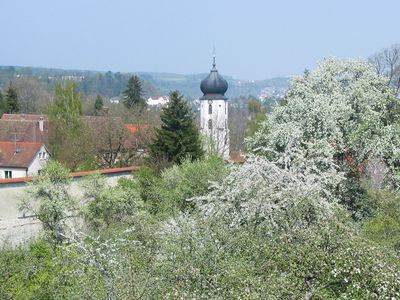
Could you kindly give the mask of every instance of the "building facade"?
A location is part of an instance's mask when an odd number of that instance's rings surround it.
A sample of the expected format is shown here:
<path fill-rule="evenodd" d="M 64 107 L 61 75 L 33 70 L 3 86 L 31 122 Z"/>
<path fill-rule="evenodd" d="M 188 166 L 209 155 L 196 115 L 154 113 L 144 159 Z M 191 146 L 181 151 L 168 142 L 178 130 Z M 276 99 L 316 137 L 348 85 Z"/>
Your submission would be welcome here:
<path fill-rule="evenodd" d="M 18 178 L 30 176 L 38 175 L 47 163 L 50 157 L 49 152 L 43 143 L 23 142 L 0 141 L 0 179 Z"/>
<path fill-rule="evenodd" d="M 228 117 L 228 98 L 224 96 L 228 88 L 228 83 L 223 77 L 219 75 L 217 70 L 214 55 L 213 62 L 213 66 L 209 74 L 201 83 L 200 88 L 204 95 L 200 99 L 200 125 L 202 134 L 206 137 L 206 144 L 207 150 L 214 150 L 223 156 L 224 159 L 229 159 L 229 140 Z"/>

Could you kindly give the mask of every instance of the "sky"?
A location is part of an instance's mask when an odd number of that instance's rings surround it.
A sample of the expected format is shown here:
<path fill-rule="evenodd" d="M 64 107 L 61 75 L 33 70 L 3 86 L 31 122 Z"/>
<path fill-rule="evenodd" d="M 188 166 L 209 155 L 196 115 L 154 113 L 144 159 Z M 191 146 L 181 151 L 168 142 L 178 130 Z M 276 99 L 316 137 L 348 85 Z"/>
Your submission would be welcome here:
<path fill-rule="evenodd" d="M 0 0 L 0 65 L 8 65 L 122 72 L 162 72 L 186 74 L 207 73 L 211 66 L 213 47 L 216 51 L 217 67 L 221 73 L 240 79 L 263 79 L 280 76 L 288 76 L 301 73 L 306 69 L 313 69 L 326 55 L 341 58 L 365 58 L 387 46 L 400 42 L 400 0 L 394 0 L 247 0 L 243 1 L 231 0 L 58 0 Z"/>

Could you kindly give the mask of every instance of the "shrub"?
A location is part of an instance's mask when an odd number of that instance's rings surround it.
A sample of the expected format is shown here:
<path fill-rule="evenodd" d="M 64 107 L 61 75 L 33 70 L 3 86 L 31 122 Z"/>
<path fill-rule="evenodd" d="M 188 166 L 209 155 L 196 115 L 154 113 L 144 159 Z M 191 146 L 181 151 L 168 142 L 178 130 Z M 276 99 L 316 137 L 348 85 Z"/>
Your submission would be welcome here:
<path fill-rule="evenodd" d="M 41 176 L 34 179 L 27 189 L 24 196 L 19 204 L 19 209 L 25 213 L 28 212 L 37 217 L 41 221 L 46 234 L 50 241 L 54 243 L 60 243 L 64 238 L 66 227 L 66 223 L 69 218 L 75 214 L 76 207 L 75 199 L 70 195 L 69 190 L 71 179 L 69 172 L 63 165 L 56 161 L 51 161 L 42 171 Z"/>
<path fill-rule="evenodd" d="M 101 175 L 93 175 L 85 179 L 82 184 L 85 190 L 84 198 L 85 198 L 86 205 L 83 210 L 83 215 L 90 228 L 100 230 L 115 223 L 119 223 L 136 215 L 143 205 L 136 188 L 134 182 L 128 179 L 120 179 L 117 186 L 113 187 L 106 185 L 104 179 Z"/>
<path fill-rule="evenodd" d="M 395 192 L 385 190 L 379 191 L 370 190 L 368 194 L 372 201 L 377 204 L 377 211 L 375 215 L 364 222 L 363 229 L 365 236 L 378 243 L 395 249 L 400 252 L 400 195 Z"/>
<path fill-rule="evenodd" d="M 192 204 L 186 200 L 198 195 L 203 195 L 207 193 L 211 182 L 219 182 L 228 174 L 228 170 L 221 158 L 214 156 L 204 160 L 200 160 L 192 162 L 188 160 L 184 161 L 181 165 L 177 165 L 164 170 L 160 176 L 155 175 L 150 169 L 144 169 L 138 173 L 138 181 L 140 189 L 140 194 L 142 198 L 150 208 L 153 213 L 170 214 L 174 212 L 187 210 L 191 208 Z"/>

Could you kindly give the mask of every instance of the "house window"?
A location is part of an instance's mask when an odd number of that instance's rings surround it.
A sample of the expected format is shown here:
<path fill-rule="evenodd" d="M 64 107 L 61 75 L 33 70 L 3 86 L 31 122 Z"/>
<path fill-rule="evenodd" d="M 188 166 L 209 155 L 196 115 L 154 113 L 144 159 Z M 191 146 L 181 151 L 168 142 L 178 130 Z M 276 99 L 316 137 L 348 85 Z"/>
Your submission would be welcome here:
<path fill-rule="evenodd" d="M 211 114 L 212 114 L 212 104 L 209 104 L 208 113 Z"/>
<path fill-rule="evenodd" d="M 212 127 L 212 121 L 213 120 L 209 119 L 208 123 L 208 127 L 211 131 Z"/>
<path fill-rule="evenodd" d="M 12 171 L 5 171 L 5 178 L 12 178 Z"/>

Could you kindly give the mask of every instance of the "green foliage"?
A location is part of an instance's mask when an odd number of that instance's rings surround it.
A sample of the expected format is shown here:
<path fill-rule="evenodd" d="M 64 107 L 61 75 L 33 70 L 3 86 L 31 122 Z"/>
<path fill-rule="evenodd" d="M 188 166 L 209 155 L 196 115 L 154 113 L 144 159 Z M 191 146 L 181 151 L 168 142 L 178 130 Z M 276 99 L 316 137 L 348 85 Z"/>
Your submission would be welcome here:
<path fill-rule="evenodd" d="M 249 119 L 247 125 L 247 136 L 249 136 L 250 137 L 254 135 L 256 131 L 260 128 L 261 123 L 265 121 L 267 119 L 266 110 L 261 104 L 260 102 L 254 99 L 253 99 L 248 102 L 248 107 Z"/>
<path fill-rule="evenodd" d="M 364 222 L 363 229 L 364 232 L 367 237 L 381 245 L 385 245 L 396 250 L 400 253 L 400 195 L 396 192 L 383 190 L 379 191 L 369 190 L 368 196 L 376 204 L 377 208 L 375 216 L 372 217 Z"/>
<path fill-rule="evenodd" d="M 0 117 L 6 110 L 6 105 L 4 97 L 2 92 L 0 89 Z"/>
<path fill-rule="evenodd" d="M 161 128 L 156 130 L 156 138 L 150 146 L 150 161 L 156 162 L 164 160 L 168 162 L 177 163 L 182 163 L 184 159 L 189 158 L 193 161 L 200 158 L 204 155 L 201 144 L 198 130 L 195 124 L 193 114 L 189 107 L 188 103 L 184 100 L 182 95 L 177 90 L 170 93 L 170 101 L 167 108 L 162 111 L 161 118 L 162 123 Z"/>
<path fill-rule="evenodd" d="M 29 247 L 19 247 L 15 249 L 7 248 L 0 249 L 0 299 L 48 299 L 53 298 L 54 290 L 53 282 L 57 276 L 57 268 L 54 261 L 57 256 L 57 252 L 44 241 L 40 240 L 29 245 Z"/>
<path fill-rule="evenodd" d="M 102 97 L 98 95 L 96 98 L 94 106 L 94 108 L 96 112 L 97 113 L 102 110 L 104 104 L 103 103 L 103 99 Z"/>
<path fill-rule="evenodd" d="M 10 114 L 14 113 L 18 113 L 20 109 L 20 106 L 19 102 L 16 88 L 12 85 L 12 82 L 10 82 L 9 86 L 6 92 L 5 99 L 5 111 Z"/>
<path fill-rule="evenodd" d="M 57 84 L 55 92 L 55 99 L 53 103 L 49 105 L 48 110 L 49 119 L 52 126 L 49 136 L 50 144 L 50 148 L 53 158 L 66 164 L 71 170 L 80 170 L 85 169 L 86 165 L 90 169 L 95 165 L 93 151 L 93 145 L 90 138 L 90 132 L 86 125 L 81 121 L 82 109 L 82 96 L 77 90 L 77 84 L 74 82 L 68 82 L 63 85 Z"/>
<path fill-rule="evenodd" d="M 109 71 L 104 73 L 102 72 L 89 72 L 81 75 L 84 76 L 83 80 L 79 82 L 78 90 L 82 91 L 87 95 L 94 95 L 99 94 L 103 97 L 107 97 L 107 98 L 119 96 L 125 90 L 131 75 L 118 72 L 114 73 Z M 144 95 L 159 95 L 160 93 L 155 86 L 148 81 L 142 78 L 140 79 L 142 86 Z"/>
<path fill-rule="evenodd" d="M 104 177 L 100 175 L 94 175 L 87 178 L 86 177 L 82 183 L 85 191 L 84 199 L 87 204 L 83 210 L 83 215 L 88 225 L 95 230 L 101 230 L 119 221 L 120 222 L 133 217 L 137 215 L 138 210 L 141 208 L 142 204 L 138 194 L 131 181 L 127 179 L 122 179 L 116 187 L 106 186 Z"/>
<path fill-rule="evenodd" d="M 66 228 L 66 220 L 71 217 L 75 208 L 75 203 L 74 199 L 69 193 L 69 187 L 71 180 L 69 172 L 63 165 L 56 161 L 50 161 L 42 171 L 42 175 L 34 180 L 25 191 L 25 195 L 20 201 L 19 208 L 22 212 L 34 215 L 41 221 L 44 229 L 48 238 L 51 243 L 59 243 L 63 241 Z"/>
<path fill-rule="evenodd" d="M 81 127 L 80 118 L 82 114 L 82 99 L 80 95 L 77 90 L 77 84 L 74 82 L 68 82 L 63 86 L 61 83 L 57 84 L 55 91 L 55 99 L 53 103 L 49 106 L 48 111 L 49 117 L 52 122 L 56 123 L 60 130 L 65 130 L 69 129 L 72 131 L 76 131 Z"/>
<path fill-rule="evenodd" d="M 141 109 L 146 106 L 146 101 L 143 97 L 143 93 L 142 84 L 140 78 L 136 75 L 132 75 L 134 76 L 131 76 L 128 82 L 126 90 L 123 93 L 124 97 L 123 102 L 126 108 L 130 109 L 134 107 L 138 107 Z"/>
<path fill-rule="evenodd" d="M 266 237 L 262 232 L 256 233 L 245 225 L 236 229 L 228 226 L 218 218 L 206 219 L 192 214 L 183 216 L 168 223 L 164 229 L 166 233 L 161 236 L 163 251 L 156 262 L 160 276 L 163 282 L 162 286 L 173 298 L 242 299 L 370 299 L 375 297 L 379 299 L 397 297 L 400 285 L 398 278 L 399 269 L 398 257 L 392 252 L 386 252 L 359 238 L 349 225 L 327 223 L 303 228 L 293 228 L 276 233 L 271 237 Z"/>
<path fill-rule="evenodd" d="M 156 176 L 151 169 L 143 169 L 137 175 L 141 198 L 148 206 L 151 212 L 170 215 L 169 214 L 179 211 L 183 211 L 193 207 L 193 203 L 186 201 L 195 196 L 203 195 L 207 193 L 211 182 L 219 182 L 228 174 L 228 170 L 223 161 L 220 157 L 215 156 L 207 159 L 190 162 L 190 160 L 183 161 L 181 165 L 166 169 L 162 172 L 161 176 Z"/>

